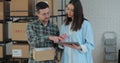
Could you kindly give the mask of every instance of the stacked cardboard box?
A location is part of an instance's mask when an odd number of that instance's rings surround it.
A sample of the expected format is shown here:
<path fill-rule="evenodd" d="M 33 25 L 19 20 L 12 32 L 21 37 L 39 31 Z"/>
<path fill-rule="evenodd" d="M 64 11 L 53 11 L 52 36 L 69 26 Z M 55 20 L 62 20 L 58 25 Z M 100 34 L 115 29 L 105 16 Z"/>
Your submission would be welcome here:
<path fill-rule="evenodd" d="M 1 23 L 0 25 L 0 42 L 4 41 L 3 40 L 3 27 Z"/>
<path fill-rule="evenodd" d="M 11 0 L 11 16 L 32 16 L 33 14 L 33 0 Z"/>
<path fill-rule="evenodd" d="M 54 16 L 58 15 L 58 0 L 36 0 L 36 4 L 37 3 L 41 1 L 48 3 L 50 9 L 51 15 L 55 15 Z"/>
<path fill-rule="evenodd" d="M 15 58 L 29 58 L 29 45 L 27 44 L 13 44 L 12 47 L 12 57 Z"/>
<path fill-rule="evenodd" d="M 0 58 L 3 58 L 3 48 L 4 47 L 0 46 Z"/>
<path fill-rule="evenodd" d="M 28 59 L 22 59 L 16 58 L 12 58 L 7 61 L 4 63 L 28 63 Z"/>
<path fill-rule="evenodd" d="M 36 61 L 41 61 L 50 60 L 54 60 L 55 53 L 55 49 L 49 48 L 34 48 L 33 51 L 33 59 Z"/>
<path fill-rule="evenodd" d="M 27 23 L 26 22 L 22 23 L 14 22 L 16 23 L 12 23 L 12 40 L 25 41 L 27 41 L 26 31 Z"/>
<path fill-rule="evenodd" d="M 4 40 L 8 40 L 8 24 L 6 22 L 4 25 L 4 33 L 3 30 L 3 24 L 0 23 L 0 42 L 2 42 Z M 4 36 L 2 35 L 5 34 Z"/>
<path fill-rule="evenodd" d="M 10 15 L 10 5 L 9 1 L 6 1 L 4 4 L 3 1 L 0 1 L 0 20 L 4 20 L 5 17 L 9 17 Z M 5 15 L 4 13 L 5 11 Z M 4 5 L 5 5 L 5 6 L 4 7 Z"/>
<path fill-rule="evenodd" d="M 4 14 L 3 9 L 3 2 L 0 2 L 0 20 L 3 20 L 3 12 Z"/>

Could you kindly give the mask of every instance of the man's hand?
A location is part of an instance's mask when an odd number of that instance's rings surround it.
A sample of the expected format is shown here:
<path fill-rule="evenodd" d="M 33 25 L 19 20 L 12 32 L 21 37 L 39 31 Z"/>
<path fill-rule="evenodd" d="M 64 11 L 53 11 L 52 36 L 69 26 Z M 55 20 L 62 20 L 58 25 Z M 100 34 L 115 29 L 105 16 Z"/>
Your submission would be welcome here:
<path fill-rule="evenodd" d="M 49 36 L 49 39 L 53 41 L 55 42 L 53 43 L 58 43 L 59 41 L 59 37 L 57 36 Z"/>

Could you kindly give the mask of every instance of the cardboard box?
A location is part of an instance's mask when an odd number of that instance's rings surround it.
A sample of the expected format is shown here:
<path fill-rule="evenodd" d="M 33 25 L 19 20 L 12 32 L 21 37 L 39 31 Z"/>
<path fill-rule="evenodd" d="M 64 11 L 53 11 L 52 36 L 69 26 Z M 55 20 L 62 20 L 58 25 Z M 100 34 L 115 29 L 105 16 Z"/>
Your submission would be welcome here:
<path fill-rule="evenodd" d="M 36 4 L 41 1 L 47 2 L 49 6 L 51 15 L 55 15 L 53 16 L 58 15 L 58 0 L 36 0 Z"/>
<path fill-rule="evenodd" d="M 0 42 L 3 41 L 3 27 L 1 23 L 0 26 Z"/>
<path fill-rule="evenodd" d="M 26 33 L 27 23 L 19 23 L 15 22 L 17 23 L 12 23 L 12 40 L 18 40 L 23 41 L 27 41 L 27 37 Z"/>
<path fill-rule="evenodd" d="M 11 12 L 11 16 L 28 16 L 28 12 Z"/>
<path fill-rule="evenodd" d="M 11 0 L 11 16 L 32 16 L 33 14 L 33 0 Z M 21 6 L 21 4 L 22 4 L 22 5 Z"/>
<path fill-rule="evenodd" d="M 3 58 L 3 48 L 4 47 L 0 46 L 0 58 Z"/>
<path fill-rule="evenodd" d="M 4 30 L 3 28 L 3 24 L 0 23 L 0 42 L 4 40 L 8 40 L 8 24 L 6 22 L 4 25 Z M 4 37 L 3 35 L 4 33 Z M 4 32 L 3 33 L 3 31 L 4 31 Z"/>
<path fill-rule="evenodd" d="M 9 61 L 5 62 L 8 63 L 28 63 L 28 59 L 24 59 L 16 58 L 10 58 Z"/>
<path fill-rule="evenodd" d="M 29 45 L 27 44 L 13 44 L 12 47 L 12 57 L 15 58 L 29 58 Z"/>
<path fill-rule="evenodd" d="M 5 1 L 5 7 L 2 1 L 0 1 L 0 20 L 4 20 L 4 17 L 9 17 L 10 15 L 10 5 L 9 1 Z M 4 13 L 5 11 L 5 15 Z"/>
<path fill-rule="evenodd" d="M 3 12 L 4 14 L 3 9 L 3 2 L 0 2 L 0 20 L 3 20 L 4 16 L 3 18 Z"/>
<path fill-rule="evenodd" d="M 52 13 L 54 14 L 51 14 L 55 16 L 58 15 L 58 0 L 53 0 L 53 5 L 52 3 L 53 7 L 52 5 L 53 9 Z"/>
<path fill-rule="evenodd" d="M 54 60 L 55 53 L 55 49 L 49 48 L 37 48 L 33 49 L 33 59 L 36 61 L 41 61 L 50 60 Z"/>

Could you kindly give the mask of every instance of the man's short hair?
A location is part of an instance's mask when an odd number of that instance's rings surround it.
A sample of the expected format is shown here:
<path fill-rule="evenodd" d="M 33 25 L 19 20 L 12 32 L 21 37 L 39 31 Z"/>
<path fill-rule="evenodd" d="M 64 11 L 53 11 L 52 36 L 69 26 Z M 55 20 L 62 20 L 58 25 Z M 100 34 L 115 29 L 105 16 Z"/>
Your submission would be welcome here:
<path fill-rule="evenodd" d="M 49 8 L 49 5 L 45 2 L 41 2 L 43 1 L 39 2 L 36 4 L 36 10 L 39 11 L 41 9 Z"/>

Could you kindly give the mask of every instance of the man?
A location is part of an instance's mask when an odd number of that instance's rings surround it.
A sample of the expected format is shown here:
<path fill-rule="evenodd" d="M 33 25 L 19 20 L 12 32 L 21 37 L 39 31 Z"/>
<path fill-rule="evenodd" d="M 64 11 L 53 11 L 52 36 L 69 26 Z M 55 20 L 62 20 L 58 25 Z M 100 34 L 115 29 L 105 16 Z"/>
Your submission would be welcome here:
<path fill-rule="evenodd" d="M 31 55 L 30 56 L 29 63 L 55 63 L 55 60 L 43 61 L 35 61 L 32 57 L 32 48 L 37 48 L 50 47 L 54 47 L 56 50 L 58 48 L 56 43 L 59 41 L 58 37 L 56 36 L 59 36 L 59 31 L 57 26 L 52 24 L 52 23 L 49 22 L 50 14 L 49 7 L 47 3 L 43 2 L 40 2 L 36 4 L 36 8 L 37 10 L 36 15 L 38 16 L 38 20 L 36 20 L 30 23 L 28 23 L 27 30 L 27 35 L 29 43 L 31 48 L 30 53 Z"/>

